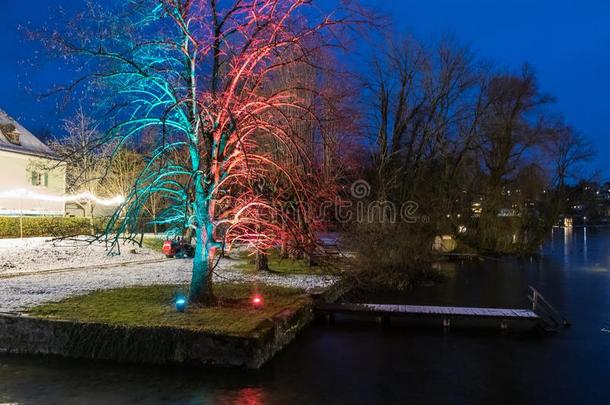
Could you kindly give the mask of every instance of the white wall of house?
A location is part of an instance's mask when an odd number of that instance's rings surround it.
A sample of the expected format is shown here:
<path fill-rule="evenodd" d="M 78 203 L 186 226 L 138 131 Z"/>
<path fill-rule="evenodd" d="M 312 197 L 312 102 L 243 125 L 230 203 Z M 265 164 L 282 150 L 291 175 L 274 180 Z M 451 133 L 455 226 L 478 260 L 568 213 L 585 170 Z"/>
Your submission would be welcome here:
<path fill-rule="evenodd" d="M 74 202 L 67 202 L 65 208 L 67 216 L 82 217 L 88 217 L 89 215 L 90 209 L 87 203 L 84 201 L 79 204 Z M 114 206 L 100 205 L 93 204 L 93 217 L 108 217 L 112 216 L 115 212 L 118 206 Z"/>
<path fill-rule="evenodd" d="M 5 197 L 7 193 L 16 192 L 24 190 L 43 196 L 65 196 L 65 166 L 52 160 L 25 154 L 0 150 L 0 215 L 18 215 L 22 213 L 26 215 L 65 215 L 65 201 L 50 201 L 43 199 Z"/>

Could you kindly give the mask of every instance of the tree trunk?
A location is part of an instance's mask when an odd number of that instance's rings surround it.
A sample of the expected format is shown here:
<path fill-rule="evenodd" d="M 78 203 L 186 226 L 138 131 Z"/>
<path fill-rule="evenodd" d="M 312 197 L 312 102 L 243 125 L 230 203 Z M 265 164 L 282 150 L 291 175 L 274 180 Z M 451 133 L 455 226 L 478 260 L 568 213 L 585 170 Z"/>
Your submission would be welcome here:
<path fill-rule="evenodd" d="M 289 237 L 284 224 L 282 231 L 283 230 L 282 234 L 281 245 L 279 255 L 280 259 L 284 259 L 288 258 L 289 254 L 289 245 L 288 247 L 289 241 Z"/>
<path fill-rule="evenodd" d="M 193 267 L 192 276 L 189 294 L 189 302 L 192 304 L 199 304 L 207 306 L 215 305 L 216 301 L 213 291 L 212 272 L 208 261 L 203 262 L 201 261 L 193 261 Z"/>
<path fill-rule="evenodd" d="M 256 254 L 255 263 L 255 267 L 256 271 L 269 271 L 268 262 L 268 258 L 267 254 L 266 254 L 258 252 Z"/>
<path fill-rule="evenodd" d="M 280 259 L 285 259 L 289 257 L 288 240 L 287 238 L 286 238 L 282 240 L 282 242 L 279 255 Z"/>
<path fill-rule="evenodd" d="M 94 207 L 91 201 L 89 201 L 89 216 L 90 232 L 92 236 L 95 236 L 96 232 L 95 233 L 94 218 Z"/>
<path fill-rule="evenodd" d="M 314 255 L 310 253 L 305 253 L 304 255 L 304 259 L 307 265 L 307 266 L 312 267 L 318 266 L 318 262 L 316 260 Z"/>
<path fill-rule="evenodd" d="M 157 219 L 156 205 L 154 199 L 152 201 L 152 206 L 153 224 L 153 229 L 154 235 L 157 235 L 158 233 L 158 225 L 156 221 Z"/>
<path fill-rule="evenodd" d="M 192 304 L 199 304 L 207 306 L 211 306 L 215 304 L 216 300 L 214 296 L 213 289 L 212 274 L 208 262 L 202 263 L 198 263 L 194 262 L 190 289 L 189 294 L 189 302 Z"/>
<path fill-rule="evenodd" d="M 212 266 L 214 259 L 216 249 L 207 239 L 204 243 L 204 232 L 199 225 L 196 231 L 196 240 L 195 255 L 193 261 L 193 266 L 192 277 L 189 294 L 189 302 L 192 304 L 199 304 L 209 306 L 214 305 L 216 302 L 213 291 Z"/>

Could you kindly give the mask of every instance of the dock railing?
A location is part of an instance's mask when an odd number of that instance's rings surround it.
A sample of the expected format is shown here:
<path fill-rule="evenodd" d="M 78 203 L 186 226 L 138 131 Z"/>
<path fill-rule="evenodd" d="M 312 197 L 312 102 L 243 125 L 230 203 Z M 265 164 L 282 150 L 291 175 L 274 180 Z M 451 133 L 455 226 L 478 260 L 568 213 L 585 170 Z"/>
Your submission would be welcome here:
<path fill-rule="evenodd" d="M 532 310 L 544 320 L 547 330 L 554 331 L 558 330 L 564 327 L 570 327 L 570 322 L 562 314 L 553 307 L 537 289 L 530 285 L 529 288 L 530 294 L 528 297 L 532 303 Z"/>

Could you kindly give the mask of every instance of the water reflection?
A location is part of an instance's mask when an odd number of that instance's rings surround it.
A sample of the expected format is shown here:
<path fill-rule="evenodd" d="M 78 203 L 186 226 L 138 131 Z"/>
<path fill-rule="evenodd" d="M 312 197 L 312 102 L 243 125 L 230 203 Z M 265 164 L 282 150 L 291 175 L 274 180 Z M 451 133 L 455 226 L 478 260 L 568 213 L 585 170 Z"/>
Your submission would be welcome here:
<path fill-rule="evenodd" d="M 588 232 L 587 227 L 584 227 L 583 232 L 583 249 L 584 261 L 587 265 L 588 263 L 588 245 L 587 234 Z"/>
<path fill-rule="evenodd" d="M 568 264 L 570 260 L 570 256 L 572 251 L 573 229 L 572 226 L 567 228 L 562 228 L 564 235 L 564 264 Z"/>
<path fill-rule="evenodd" d="M 261 405 L 266 403 L 265 398 L 265 391 L 261 388 L 246 387 L 241 389 L 237 391 L 236 398 L 236 403 L 246 405 Z"/>

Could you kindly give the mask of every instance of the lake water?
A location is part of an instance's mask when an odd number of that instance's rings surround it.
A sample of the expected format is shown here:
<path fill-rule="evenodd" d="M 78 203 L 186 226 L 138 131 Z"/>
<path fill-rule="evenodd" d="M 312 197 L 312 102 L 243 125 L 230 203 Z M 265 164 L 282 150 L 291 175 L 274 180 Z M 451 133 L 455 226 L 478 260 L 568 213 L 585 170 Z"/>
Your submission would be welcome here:
<path fill-rule="evenodd" d="M 571 328 L 549 337 L 521 336 L 502 336 L 498 333 L 479 334 L 453 331 L 445 336 L 440 330 L 417 330 L 395 325 L 381 331 L 370 324 L 340 320 L 332 326 L 313 325 L 289 347 L 260 371 L 227 370 L 208 370 L 114 365 L 40 358 L 0 357 L 0 403 L 117 404 L 121 403 L 250 404 L 399 404 L 403 403 L 492 404 L 610 404 L 610 230 L 587 228 L 566 232 L 558 228 L 536 259 L 494 259 L 457 262 L 446 283 L 438 286 L 422 288 L 400 297 L 385 297 L 386 301 L 438 305 L 513 307 L 528 307 L 527 285 L 534 285 L 574 324 Z"/>

